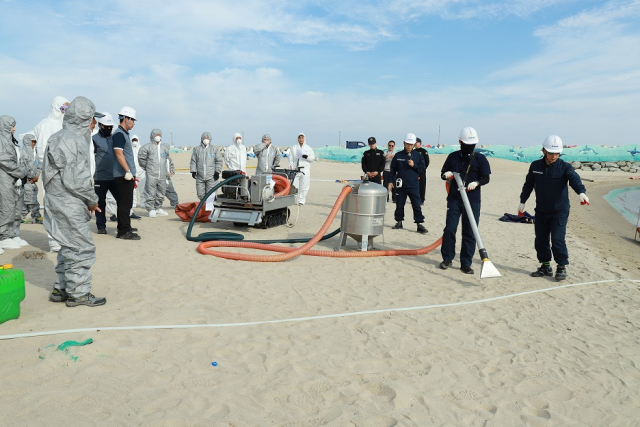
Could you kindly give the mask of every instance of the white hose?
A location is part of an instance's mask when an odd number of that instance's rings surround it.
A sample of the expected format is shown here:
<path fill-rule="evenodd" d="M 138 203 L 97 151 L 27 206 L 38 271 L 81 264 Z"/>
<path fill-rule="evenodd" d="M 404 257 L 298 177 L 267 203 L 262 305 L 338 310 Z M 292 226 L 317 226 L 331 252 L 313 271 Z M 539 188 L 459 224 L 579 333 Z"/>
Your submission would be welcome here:
<path fill-rule="evenodd" d="M 73 329 L 16 334 L 0 336 L 0 340 L 75 333 L 84 332 L 90 332 L 124 330 L 172 329 L 180 329 L 214 327 L 218 328 L 225 327 L 252 326 L 267 324 L 299 322 L 304 321 L 382 313 L 389 312 L 396 312 L 451 307 L 483 303 L 499 300 L 513 298 L 518 296 L 551 291 L 572 287 L 583 286 L 597 284 L 621 282 L 627 282 L 640 283 L 640 280 L 628 279 L 614 279 L 610 280 L 606 280 L 563 285 L 488 298 L 477 300 L 421 306 L 398 308 L 393 308 L 334 314 L 295 318 L 233 323 L 203 324 L 177 325 L 123 326 Z"/>

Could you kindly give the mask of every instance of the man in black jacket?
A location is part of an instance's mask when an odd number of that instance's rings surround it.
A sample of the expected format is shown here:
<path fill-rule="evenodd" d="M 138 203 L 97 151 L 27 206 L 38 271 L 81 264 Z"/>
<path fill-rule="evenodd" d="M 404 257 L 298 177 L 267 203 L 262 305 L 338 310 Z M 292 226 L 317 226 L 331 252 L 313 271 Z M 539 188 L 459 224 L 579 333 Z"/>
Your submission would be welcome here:
<path fill-rule="evenodd" d="M 361 163 L 363 172 L 367 175 L 369 181 L 381 184 L 382 182 L 382 173 L 384 170 L 386 160 L 384 152 L 376 148 L 376 141 L 375 137 L 369 137 L 368 142 L 370 149 L 364 152 Z"/>
<path fill-rule="evenodd" d="M 425 163 L 425 172 L 419 175 L 419 188 L 421 203 L 423 206 L 425 201 L 426 187 L 426 168 L 428 168 L 430 162 L 429 155 L 426 149 L 421 146 L 421 139 L 416 137 L 416 142 L 414 150 L 422 155 L 424 159 Z"/>
<path fill-rule="evenodd" d="M 586 194 L 586 190 L 579 176 L 570 164 L 565 162 L 559 158 L 563 148 L 561 139 L 555 135 L 550 135 L 543 143 L 543 158 L 531 163 L 520 197 L 519 212 L 524 212 L 526 202 L 534 189 L 536 194 L 535 223 L 535 247 L 538 259 L 541 264 L 537 271 L 530 273 L 532 277 L 553 276 L 553 271 L 550 263 L 552 255 L 557 264 L 555 279 L 559 281 L 566 279 L 566 267 L 569 263 L 565 238 L 570 206 L 568 195 L 568 184 L 578 194 L 581 204 L 588 204 L 589 200 Z"/>

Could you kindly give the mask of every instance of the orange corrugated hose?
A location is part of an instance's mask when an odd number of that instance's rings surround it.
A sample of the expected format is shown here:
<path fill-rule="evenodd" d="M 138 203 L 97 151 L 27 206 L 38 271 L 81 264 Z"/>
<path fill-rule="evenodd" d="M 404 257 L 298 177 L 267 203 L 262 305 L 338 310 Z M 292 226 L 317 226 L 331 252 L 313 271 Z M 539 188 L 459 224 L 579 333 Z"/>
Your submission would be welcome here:
<path fill-rule="evenodd" d="M 273 196 L 278 197 L 288 195 L 291 188 L 291 184 L 289 180 L 285 177 L 279 175 L 273 174 L 272 177 L 276 182 L 274 188 L 276 190 L 280 190 Z"/>
<path fill-rule="evenodd" d="M 197 248 L 200 253 L 228 259 L 259 262 L 279 262 L 294 258 L 300 255 L 305 255 L 344 258 L 359 257 L 372 257 L 406 255 L 420 255 L 428 253 L 442 244 L 442 237 L 430 245 L 423 248 L 416 249 L 372 251 L 344 252 L 310 250 L 322 237 L 327 231 L 337 214 L 345 198 L 352 190 L 351 186 L 345 186 L 340 194 L 323 226 L 311 240 L 299 248 L 288 247 L 257 243 L 238 241 L 213 241 L 201 243 Z M 278 255 L 255 255 L 217 251 L 208 249 L 212 247 L 240 247 L 278 252 L 283 253 Z"/>

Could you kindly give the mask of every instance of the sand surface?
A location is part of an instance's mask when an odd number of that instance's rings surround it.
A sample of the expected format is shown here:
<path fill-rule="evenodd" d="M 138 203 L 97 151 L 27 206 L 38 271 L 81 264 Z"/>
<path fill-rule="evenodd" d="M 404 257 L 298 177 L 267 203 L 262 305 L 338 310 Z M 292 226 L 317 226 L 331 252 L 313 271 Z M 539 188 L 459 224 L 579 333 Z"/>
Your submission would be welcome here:
<path fill-rule="evenodd" d="M 490 257 L 503 277 L 479 279 L 480 263 L 476 253 L 474 276 L 461 274 L 458 258 L 448 271 L 439 270 L 440 249 L 421 256 L 348 259 L 301 257 L 282 263 L 254 263 L 224 260 L 197 253 L 197 244 L 184 239 L 187 226 L 174 215 L 135 221 L 143 240 L 131 242 L 115 239 L 115 223 L 108 223 L 109 235 L 93 235 L 97 248 L 93 292 L 108 299 L 106 306 L 70 308 L 47 301 L 54 279 L 55 254 L 48 253 L 46 235 L 41 225 L 22 225 L 22 237 L 32 244 L 22 250 L 7 250 L 0 258 L 25 272 L 27 295 L 19 319 L 0 324 L 0 335 L 87 328 L 171 325 L 219 325 L 179 329 L 139 329 L 105 330 L 0 340 L 0 424 L 4 426 L 87 425 L 218 426 L 621 426 L 640 425 L 640 291 L 640 244 L 634 241 L 632 227 L 600 197 L 612 188 L 635 185 L 625 173 L 584 172 L 592 206 L 580 206 L 574 193 L 567 240 L 571 261 L 568 280 L 560 283 L 551 278 L 530 278 L 529 273 L 537 268 L 533 226 L 497 221 L 505 212 L 515 213 L 528 165 L 489 158 L 493 172 L 490 184 L 484 187 L 480 231 Z M 344 184 L 333 181 L 360 177 L 359 165 L 319 162 L 313 164 L 311 189 L 294 228 L 242 229 L 250 239 L 310 237 L 321 227 Z M 392 230 L 394 205 L 388 204 L 384 237 L 375 238 L 376 249 L 424 247 L 440 237 L 445 218 L 445 189 L 438 175 L 445 156 L 432 156 L 425 207 L 427 236 L 416 234 L 408 205 L 404 230 Z M 173 177 L 181 202 L 195 201 L 195 183 L 187 173 Z M 232 225 L 200 224 L 193 231 L 239 231 Z M 84 341 L 90 337 L 94 343 L 61 351 L 55 347 L 69 340 Z M 188 168 L 189 153 L 173 155 L 178 167 Z M 317 244 L 318 249 L 333 250 L 336 238 Z M 304 318 L 350 313 L 358 315 L 299 320 Z M 349 239 L 345 251 L 356 251 L 355 241 Z M 246 325 L 235 323 L 294 320 Z M 526 207 L 531 213 L 535 203 L 530 199 Z M 339 215 L 329 230 L 340 226 Z"/>

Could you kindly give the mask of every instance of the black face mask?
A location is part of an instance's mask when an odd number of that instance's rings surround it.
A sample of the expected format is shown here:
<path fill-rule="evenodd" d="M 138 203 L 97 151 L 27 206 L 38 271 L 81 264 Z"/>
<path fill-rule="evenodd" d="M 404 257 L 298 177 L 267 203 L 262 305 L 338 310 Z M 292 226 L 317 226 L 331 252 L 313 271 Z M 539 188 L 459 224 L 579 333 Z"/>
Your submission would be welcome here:
<path fill-rule="evenodd" d="M 464 157 L 471 155 L 475 148 L 475 144 L 464 144 L 464 142 L 461 146 L 461 152 Z"/>
<path fill-rule="evenodd" d="M 101 135 L 107 138 L 112 134 L 112 129 L 114 129 L 110 126 L 106 127 L 101 127 L 99 133 L 100 131 Z"/>

